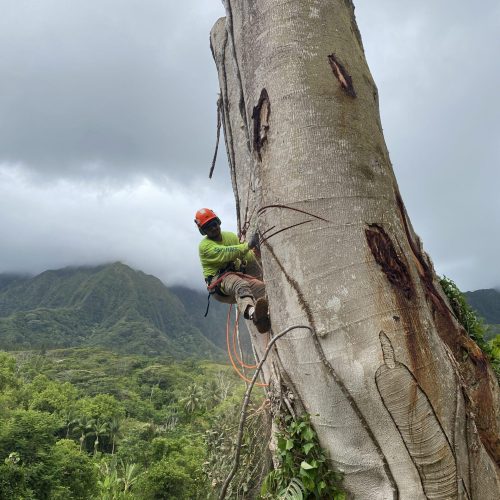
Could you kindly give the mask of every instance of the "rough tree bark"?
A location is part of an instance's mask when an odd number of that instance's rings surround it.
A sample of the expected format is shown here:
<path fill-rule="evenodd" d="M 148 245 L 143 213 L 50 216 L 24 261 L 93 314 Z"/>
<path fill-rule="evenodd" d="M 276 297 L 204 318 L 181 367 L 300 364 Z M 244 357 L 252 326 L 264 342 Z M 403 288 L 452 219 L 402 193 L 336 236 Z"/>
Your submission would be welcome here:
<path fill-rule="evenodd" d="M 297 329 L 278 341 L 265 375 L 275 411 L 282 405 L 307 410 L 333 465 L 344 473 L 344 488 L 355 499 L 497 499 L 499 494 L 499 386 L 483 354 L 457 322 L 440 287 L 430 261 L 408 219 L 391 166 L 380 123 L 377 90 L 365 60 L 351 0 L 225 0 L 226 17 L 217 21 L 211 33 L 211 44 L 218 71 L 222 98 L 222 118 L 241 235 L 258 230 L 263 236 L 262 263 L 275 333 L 293 325 L 309 325 L 313 330 Z M 252 334 L 257 357 L 265 349 L 266 338 Z"/>

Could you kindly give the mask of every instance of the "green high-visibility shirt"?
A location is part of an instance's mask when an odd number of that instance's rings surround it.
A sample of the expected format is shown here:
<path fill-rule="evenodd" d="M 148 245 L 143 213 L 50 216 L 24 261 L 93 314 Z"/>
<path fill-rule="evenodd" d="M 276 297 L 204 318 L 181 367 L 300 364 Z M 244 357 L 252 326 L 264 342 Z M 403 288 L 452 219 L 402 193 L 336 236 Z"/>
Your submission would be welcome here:
<path fill-rule="evenodd" d="M 215 241 L 206 237 L 199 243 L 199 254 L 204 277 L 215 276 L 220 270 L 224 268 L 230 263 L 234 262 L 237 268 L 238 268 L 242 261 L 250 262 L 254 260 L 253 252 L 248 247 L 248 242 L 240 243 L 237 235 L 231 232 L 221 231 L 222 241 Z"/>

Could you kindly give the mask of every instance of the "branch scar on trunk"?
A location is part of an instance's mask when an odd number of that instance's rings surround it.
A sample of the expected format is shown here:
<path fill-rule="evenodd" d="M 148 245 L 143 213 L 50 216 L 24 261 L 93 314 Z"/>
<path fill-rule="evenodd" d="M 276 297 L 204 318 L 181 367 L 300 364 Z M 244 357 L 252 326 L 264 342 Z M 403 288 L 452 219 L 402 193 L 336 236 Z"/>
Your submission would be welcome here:
<path fill-rule="evenodd" d="M 328 60 L 334 74 L 339 81 L 341 86 L 350 97 L 356 97 L 356 93 L 353 85 L 352 78 L 347 72 L 345 68 L 336 57 L 333 53 L 328 56 Z"/>
<path fill-rule="evenodd" d="M 389 236 L 382 227 L 377 224 L 370 224 L 368 229 L 365 229 L 365 233 L 367 242 L 372 254 L 386 276 L 389 282 L 402 292 L 405 297 L 409 300 L 413 298 L 414 292 L 412 280 L 406 264 L 400 258 L 397 254 L 394 246 Z"/>
<path fill-rule="evenodd" d="M 264 145 L 267 141 L 267 135 L 269 128 L 269 119 L 271 110 L 269 97 L 265 88 L 263 88 L 258 102 L 253 111 L 252 116 L 254 123 L 254 135 L 253 140 L 254 150 L 257 154 L 260 161 L 261 159 L 261 151 Z"/>
<path fill-rule="evenodd" d="M 429 399 L 413 375 L 404 364 L 397 362 L 392 344 L 387 335 L 382 331 L 379 335 L 384 361 L 375 374 L 376 385 L 383 402 L 402 438 L 405 446 L 418 472 L 427 499 L 458 499 L 456 459 L 451 446 Z"/>

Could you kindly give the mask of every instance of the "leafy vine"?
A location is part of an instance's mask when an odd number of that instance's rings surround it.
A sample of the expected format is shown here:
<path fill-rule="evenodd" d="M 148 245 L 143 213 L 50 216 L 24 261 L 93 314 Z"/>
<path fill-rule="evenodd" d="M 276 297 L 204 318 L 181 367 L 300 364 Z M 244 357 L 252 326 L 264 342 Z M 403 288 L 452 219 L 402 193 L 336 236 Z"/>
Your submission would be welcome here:
<path fill-rule="evenodd" d="M 318 437 L 311 424 L 310 417 L 307 413 L 294 420 L 290 415 L 280 421 L 279 426 L 283 429 L 276 435 L 277 441 L 277 455 L 280 462 L 280 467 L 272 471 L 266 476 L 261 489 L 262 498 L 267 499 L 273 498 L 284 499 L 321 499 L 344 500 L 347 496 L 342 490 L 340 485 L 342 477 L 340 473 L 332 469 L 329 465 L 326 455 L 319 443 Z"/>

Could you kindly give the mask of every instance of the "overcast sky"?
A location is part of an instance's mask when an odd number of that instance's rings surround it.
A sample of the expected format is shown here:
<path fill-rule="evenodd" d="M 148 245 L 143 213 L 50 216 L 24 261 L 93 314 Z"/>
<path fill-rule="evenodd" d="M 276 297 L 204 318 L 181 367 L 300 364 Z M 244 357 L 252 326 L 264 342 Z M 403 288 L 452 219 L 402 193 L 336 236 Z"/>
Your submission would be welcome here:
<path fill-rule="evenodd" d="M 120 261 L 161 278 L 165 283 L 203 286 L 197 255 L 199 235 L 192 221 L 196 208 L 211 206 L 223 217 L 225 229 L 235 229 L 234 204 L 223 150 L 212 181 L 207 180 L 215 140 L 218 81 L 208 42 L 210 27 L 224 12 L 221 0 L 0 0 L 0 272 L 37 272 L 72 265 Z M 356 12 L 369 64 L 379 89 L 382 123 L 394 167 L 410 217 L 439 273 L 452 277 L 463 290 L 500 286 L 500 194 L 500 65 L 498 61 L 500 2 L 485 0 L 479 4 L 463 0 L 416 2 L 396 0 L 357 0 Z"/>

